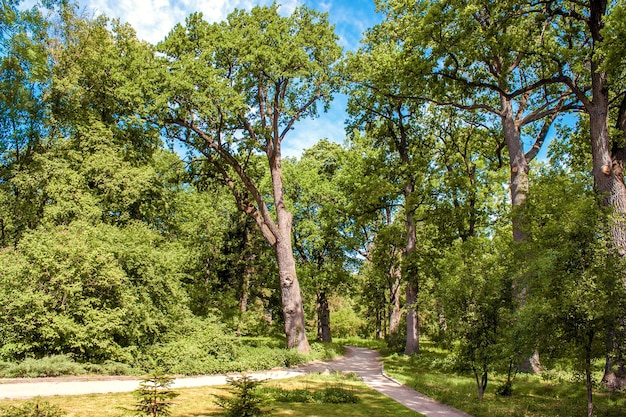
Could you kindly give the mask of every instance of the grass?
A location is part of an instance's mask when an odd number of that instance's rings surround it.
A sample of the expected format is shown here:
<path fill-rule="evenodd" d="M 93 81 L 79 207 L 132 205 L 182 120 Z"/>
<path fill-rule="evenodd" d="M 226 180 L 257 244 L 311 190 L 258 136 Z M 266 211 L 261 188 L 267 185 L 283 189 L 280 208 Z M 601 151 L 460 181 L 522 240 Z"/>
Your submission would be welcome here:
<path fill-rule="evenodd" d="M 404 417 L 419 417 L 420 415 L 369 388 L 363 382 L 338 377 L 334 375 L 324 375 L 313 374 L 286 380 L 265 382 L 260 392 L 269 399 L 266 408 L 271 416 L 300 417 L 381 417 L 385 416 Z M 136 398 L 129 392 L 119 394 L 107 394 L 54 397 L 47 397 L 42 400 L 58 406 L 67 413 L 67 417 L 121 417 L 133 415 L 132 409 Z M 180 395 L 175 399 L 171 417 L 200 417 L 221 415 L 221 410 L 215 403 L 216 395 L 227 395 L 231 392 L 227 386 L 190 388 L 176 390 Z M 284 393 L 290 391 L 300 392 L 304 390 L 311 392 L 313 397 L 320 397 L 326 391 L 339 388 L 346 390 L 357 396 L 357 403 L 335 404 L 326 404 L 315 402 L 279 402 L 274 399 L 277 391 Z M 0 408 L 10 405 L 19 405 L 29 400 L 0 400 Z"/>
<path fill-rule="evenodd" d="M 571 375 L 563 374 L 557 378 L 549 373 L 545 376 L 522 374 L 517 376 L 513 384 L 513 395 L 509 397 L 502 397 L 495 394 L 497 387 L 505 382 L 504 376 L 491 375 L 487 391 L 482 401 L 478 401 L 476 383 L 472 375 L 455 373 L 447 352 L 438 349 L 427 343 L 422 343 L 422 351 L 419 355 L 411 357 L 391 354 L 385 357 L 385 369 L 388 374 L 403 383 L 428 396 L 478 417 L 563 417 L 586 416 L 587 412 L 586 396 L 584 382 L 573 382 Z M 609 417 L 626 416 L 626 396 L 622 393 L 612 393 L 599 389 L 594 391 L 594 408 L 596 417 Z"/>

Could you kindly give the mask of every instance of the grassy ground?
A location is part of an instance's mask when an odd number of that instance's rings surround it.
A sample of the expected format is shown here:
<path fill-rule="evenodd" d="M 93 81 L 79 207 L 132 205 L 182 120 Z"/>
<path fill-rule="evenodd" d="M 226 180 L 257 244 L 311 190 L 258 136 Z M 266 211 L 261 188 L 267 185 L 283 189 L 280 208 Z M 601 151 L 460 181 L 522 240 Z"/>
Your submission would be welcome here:
<path fill-rule="evenodd" d="M 295 390 L 304 389 L 312 392 L 339 387 L 349 390 L 358 397 L 358 402 L 353 404 L 326 404 L 271 401 L 265 407 L 271 416 L 307 417 L 381 417 L 385 416 L 404 417 L 417 417 L 421 415 L 411 411 L 392 400 L 370 389 L 361 382 L 341 379 L 334 376 L 310 375 L 309 376 L 279 381 L 268 381 L 262 386 L 270 389 Z M 58 406 L 67 413 L 67 417 L 118 417 L 134 415 L 132 409 L 136 399 L 131 393 L 117 394 L 74 396 L 42 398 L 41 400 Z M 173 417 L 188 417 L 219 416 L 222 410 L 215 404 L 215 395 L 228 395 L 231 387 L 202 387 L 176 390 L 180 395 L 174 400 L 175 404 L 171 409 Z M 0 400 L 0 407 L 23 404 L 26 400 Z"/>
<path fill-rule="evenodd" d="M 451 364 L 448 354 L 424 343 L 420 355 L 413 357 L 408 357 L 401 355 L 388 355 L 385 359 L 385 370 L 391 376 L 422 393 L 478 417 L 563 417 L 586 416 L 587 412 L 586 396 L 584 382 L 574 382 L 572 373 L 563 373 L 557 374 L 548 372 L 542 376 L 522 374 L 517 376 L 513 385 L 513 395 L 509 397 L 496 396 L 496 388 L 504 383 L 505 378 L 491 375 L 489 384 L 483 400 L 478 401 L 476 383 L 472 375 L 461 375 L 451 370 Z M 626 393 L 609 393 L 599 387 L 594 392 L 594 401 L 595 417 L 611 417 L 626 416 Z"/>

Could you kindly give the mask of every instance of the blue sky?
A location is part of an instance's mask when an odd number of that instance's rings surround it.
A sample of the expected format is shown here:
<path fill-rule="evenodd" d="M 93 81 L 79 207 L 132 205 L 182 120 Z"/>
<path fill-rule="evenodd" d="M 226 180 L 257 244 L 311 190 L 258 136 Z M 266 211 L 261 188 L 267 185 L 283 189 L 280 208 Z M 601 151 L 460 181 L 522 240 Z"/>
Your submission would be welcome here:
<path fill-rule="evenodd" d="M 152 43 L 156 43 L 163 39 L 176 23 L 183 22 L 190 13 L 199 11 L 203 13 L 205 19 L 212 22 L 221 21 L 236 8 L 249 10 L 256 5 L 271 5 L 273 0 L 79 0 L 80 6 L 87 15 L 104 14 L 109 17 L 119 19 L 132 25 L 140 38 Z M 276 2 L 281 6 L 281 13 L 288 15 L 298 6 L 304 4 L 313 9 L 328 13 L 331 23 L 336 26 L 336 31 L 344 50 L 356 50 L 365 30 L 381 21 L 382 17 L 375 12 L 374 0 L 285 0 Z M 283 143 L 283 156 L 298 157 L 304 149 L 308 148 L 323 138 L 343 143 L 345 135 L 344 122 L 346 118 L 346 96 L 337 96 L 329 111 L 312 120 L 308 119 L 299 122 Z"/>

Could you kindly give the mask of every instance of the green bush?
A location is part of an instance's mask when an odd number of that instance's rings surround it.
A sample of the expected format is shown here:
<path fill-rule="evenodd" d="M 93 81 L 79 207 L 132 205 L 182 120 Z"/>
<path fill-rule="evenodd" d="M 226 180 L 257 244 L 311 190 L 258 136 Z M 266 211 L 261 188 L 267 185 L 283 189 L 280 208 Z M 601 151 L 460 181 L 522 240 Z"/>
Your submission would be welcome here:
<path fill-rule="evenodd" d="M 0 409 L 0 414 L 4 417 L 61 417 L 67 414 L 58 407 L 58 406 L 50 404 L 46 402 L 41 402 L 38 400 L 27 402 L 19 406 L 12 406 Z"/>
<path fill-rule="evenodd" d="M 359 336 L 365 332 L 366 321 L 357 315 L 357 313 L 351 308 L 344 308 L 331 313 L 331 329 L 333 337 L 346 338 Z"/>
<path fill-rule="evenodd" d="M 47 377 L 51 377 L 69 375 L 81 375 L 87 372 L 84 366 L 74 361 L 70 356 L 64 355 L 54 355 L 36 359 L 30 358 L 18 363 L 3 363 L 0 370 L 2 377 L 11 378 L 21 377 L 26 378 Z"/>
<path fill-rule="evenodd" d="M 312 391 L 308 389 L 293 389 L 293 390 L 277 388 L 266 388 L 262 390 L 263 395 L 271 399 L 276 402 L 289 403 L 309 403 L 332 404 L 344 404 L 357 403 L 359 400 L 358 396 L 351 390 L 342 386 L 333 386 L 327 387 L 320 391 Z"/>
<path fill-rule="evenodd" d="M 109 375 L 134 375 L 138 373 L 131 365 L 124 363 L 113 361 L 106 361 L 101 364 L 92 364 L 88 363 L 83 365 L 85 369 L 88 374 Z"/>
<path fill-rule="evenodd" d="M 171 374 L 180 374 L 184 375 L 220 373 L 231 371 L 233 367 L 232 364 L 239 355 L 240 345 L 234 336 L 226 334 L 222 325 L 207 319 L 189 320 L 184 327 L 173 329 L 167 337 L 165 342 L 154 345 L 145 350 L 144 354 L 139 357 L 137 363 L 138 367 L 148 370 L 157 367 Z"/>
<path fill-rule="evenodd" d="M 250 377 L 245 374 L 238 378 L 227 378 L 228 383 L 234 390 L 233 395 L 229 397 L 221 396 L 216 397 L 218 406 L 224 409 L 224 416 L 231 417 L 252 417 L 261 416 L 266 414 L 261 408 L 263 402 L 263 398 L 258 391 L 259 386 L 264 382 Z"/>
<path fill-rule="evenodd" d="M 341 386 L 335 386 L 333 387 L 329 387 L 320 392 L 319 399 L 319 403 L 330 404 L 338 404 L 357 403 L 359 399 L 353 391 L 349 389 L 345 388 Z"/>

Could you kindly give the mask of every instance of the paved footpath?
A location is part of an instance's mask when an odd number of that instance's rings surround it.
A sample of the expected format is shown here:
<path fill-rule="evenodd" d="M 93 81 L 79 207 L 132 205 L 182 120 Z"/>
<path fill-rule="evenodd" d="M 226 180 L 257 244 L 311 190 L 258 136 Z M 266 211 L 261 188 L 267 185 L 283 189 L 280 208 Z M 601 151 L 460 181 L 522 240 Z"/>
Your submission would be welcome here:
<path fill-rule="evenodd" d="M 429 417 L 471 417 L 469 414 L 437 402 L 384 375 L 378 352 L 366 348 L 346 347 L 346 355 L 333 361 L 315 363 L 294 369 L 276 370 L 260 373 L 251 373 L 250 376 L 256 379 L 279 379 L 290 378 L 312 372 L 332 372 L 337 371 L 355 373 L 370 387 L 404 405 L 408 408 Z M 0 398 L 30 398 L 38 396 L 76 395 L 135 391 L 139 384 L 139 380 L 133 378 L 113 377 L 102 377 L 100 378 L 63 378 L 23 379 L 8 379 L 0 380 Z M 226 385 L 226 375 L 179 378 L 174 381 L 173 388 L 178 388 L 221 385 Z"/>

